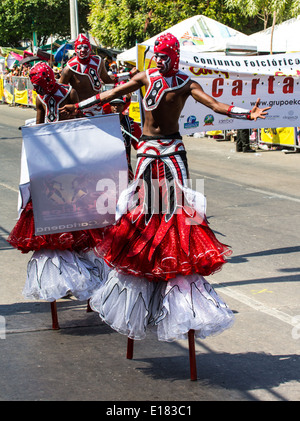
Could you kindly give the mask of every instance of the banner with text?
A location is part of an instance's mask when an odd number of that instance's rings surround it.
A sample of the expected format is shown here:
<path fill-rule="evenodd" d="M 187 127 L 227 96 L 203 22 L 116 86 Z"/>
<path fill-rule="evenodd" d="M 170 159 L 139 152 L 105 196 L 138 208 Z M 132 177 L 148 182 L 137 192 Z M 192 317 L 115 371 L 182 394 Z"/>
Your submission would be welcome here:
<path fill-rule="evenodd" d="M 189 97 L 180 117 L 180 130 L 182 134 L 213 130 L 222 130 L 244 128 L 295 127 L 300 125 L 300 53 L 281 54 L 264 56 L 230 56 L 208 53 L 204 54 L 182 51 L 180 59 L 180 68 L 194 80 L 198 82 L 206 93 L 220 102 L 251 110 L 255 104 L 257 99 L 260 98 L 260 108 L 271 107 L 266 118 L 255 121 L 233 119 L 225 115 L 218 114 Z M 144 52 L 144 64 L 142 71 L 157 64 L 153 59 L 153 51 L 149 49 Z"/>
<path fill-rule="evenodd" d="M 263 128 L 261 131 L 261 141 L 268 144 L 275 145 L 288 146 L 293 147 L 297 146 L 296 140 L 295 135 L 296 137 L 296 132 L 295 128 L 291 127 L 279 127 L 277 128 Z"/>
<path fill-rule="evenodd" d="M 89 118 L 84 118 L 49 124 L 43 124 L 22 127 L 22 133 L 29 175 L 35 225 L 35 234 L 39 235 L 98 228 L 115 223 L 116 205 L 120 192 L 127 187 L 127 163 L 124 143 L 120 127 L 118 114 L 110 114 Z"/>

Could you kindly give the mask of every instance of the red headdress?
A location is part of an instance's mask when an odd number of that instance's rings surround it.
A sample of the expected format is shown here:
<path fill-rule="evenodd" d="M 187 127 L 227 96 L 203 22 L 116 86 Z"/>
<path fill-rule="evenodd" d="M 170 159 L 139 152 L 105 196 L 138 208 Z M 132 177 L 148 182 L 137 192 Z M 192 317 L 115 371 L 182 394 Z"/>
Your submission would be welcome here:
<path fill-rule="evenodd" d="M 44 62 L 40 62 L 33 66 L 29 75 L 31 81 L 35 89 L 39 94 L 43 95 L 52 93 L 56 88 L 57 83 L 55 77 L 54 73 L 52 69 L 49 65 Z"/>
<path fill-rule="evenodd" d="M 75 52 L 79 60 L 79 62 L 83 63 L 89 60 L 89 57 L 92 51 L 91 45 L 89 40 L 85 35 L 81 34 L 80 33 L 74 43 L 75 48 Z M 87 48 L 83 49 L 85 45 Z"/>
<path fill-rule="evenodd" d="M 163 54 L 168 56 L 170 60 L 170 64 L 169 69 L 163 76 L 172 76 L 178 72 L 179 68 L 180 49 L 180 45 L 178 39 L 170 33 L 166 33 L 158 37 L 155 42 L 154 47 L 154 54 Z"/>

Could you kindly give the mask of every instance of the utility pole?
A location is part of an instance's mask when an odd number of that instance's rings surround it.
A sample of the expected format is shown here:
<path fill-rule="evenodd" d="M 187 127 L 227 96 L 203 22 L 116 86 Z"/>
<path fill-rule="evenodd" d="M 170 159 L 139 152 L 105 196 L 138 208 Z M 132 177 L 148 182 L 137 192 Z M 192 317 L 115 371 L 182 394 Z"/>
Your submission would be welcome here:
<path fill-rule="evenodd" d="M 32 21 L 33 30 L 32 39 L 32 49 L 33 53 L 36 53 L 37 47 L 37 32 L 35 30 L 35 22 L 33 18 Z"/>
<path fill-rule="evenodd" d="M 79 28 L 78 15 L 78 11 L 77 0 L 70 0 L 70 18 L 71 36 L 71 40 L 75 40 L 79 34 Z"/>

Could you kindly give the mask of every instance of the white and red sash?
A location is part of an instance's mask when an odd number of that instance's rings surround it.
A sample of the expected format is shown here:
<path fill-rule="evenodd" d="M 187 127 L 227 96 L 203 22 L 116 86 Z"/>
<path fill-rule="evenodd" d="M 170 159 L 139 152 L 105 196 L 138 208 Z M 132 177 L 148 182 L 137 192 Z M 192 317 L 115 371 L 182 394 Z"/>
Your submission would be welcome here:
<path fill-rule="evenodd" d="M 158 105 L 165 92 L 172 91 L 180 88 L 184 86 L 190 79 L 188 75 L 181 71 L 179 71 L 173 76 L 166 78 L 161 75 L 157 68 L 147 69 L 146 72 L 149 83 L 149 86 L 143 100 L 144 107 L 148 111 L 154 110 Z"/>
<path fill-rule="evenodd" d="M 84 64 L 80 63 L 77 56 L 76 56 L 72 58 L 68 61 L 67 66 L 74 72 L 81 75 L 85 75 L 89 77 L 91 84 L 92 85 L 94 90 L 99 91 L 101 88 L 101 81 L 98 72 L 100 67 L 101 61 L 101 57 L 93 55 L 94 56 L 90 56 L 90 60 L 89 60 L 88 64 Z"/>
<path fill-rule="evenodd" d="M 116 215 L 116 220 L 126 213 L 128 209 L 131 209 L 138 203 L 143 206 L 138 206 L 134 213 L 132 221 L 136 221 L 147 209 L 147 215 L 145 220 L 147 225 L 156 211 L 158 202 L 155 196 L 155 188 L 165 186 L 173 190 L 163 195 L 168 204 L 165 208 L 169 211 L 164 215 L 166 222 L 168 222 L 180 207 L 184 207 L 186 213 L 192 217 L 195 210 L 202 219 L 205 220 L 206 206 L 206 197 L 200 192 L 195 191 L 190 188 L 185 148 L 182 139 L 171 138 L 169 139 L 161 139 L 143 140 L 142 136 L 138 146 L 137 156 L 138 160 L 136 166 L 134 181 L 128 185 L 127 189 L 123 190 L 119 198 Z M 140 189 L 137 195 L 137 188 L 142 186 L 148 185 L 144 189 Z M 184 194 L 185 202 L 182 201 L 182 193 Z M 174 190 L 172 187 L 172 182 L 174 182 Z"/>
<path fill-rule="evenodd" d="M 57 83 L 57 89 L 54 93 L 48 94 L 42 95 L 44 96 L 39 95 L 40 100 L 44 105 L 46 109 L 45 112 L 45 123 L 51 123 L 55 122 L 59 120 L 59 107 L 62 101 L 66 99 L 70 92 L 72 88 L 71 86 Z"/>

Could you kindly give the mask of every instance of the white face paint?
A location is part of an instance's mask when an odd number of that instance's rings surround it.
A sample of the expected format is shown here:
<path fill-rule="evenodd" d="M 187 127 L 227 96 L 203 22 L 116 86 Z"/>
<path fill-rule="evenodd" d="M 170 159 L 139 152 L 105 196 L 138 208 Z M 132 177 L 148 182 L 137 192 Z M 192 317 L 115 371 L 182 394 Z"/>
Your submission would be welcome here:
<path fill-rule="evenodd" d="M 167 73 L 170 68 L 171 62 L 171 58 L 167 55 L 159 53 L 156 53 L 155 56 L 155 60 L 157 64 L 157 67 L 160 73 L 165 74 L 163 73 Z"/>
<path fill-rule="evenodd" d="M 90 54 L 90 47 L 86 44 L 79 44 L 76 49 L 76 52 L 79 58 L 84 59 L 88 58 Z"/>
<path fill-rule="evenodd" d="M 38 85 L 33 83 L 33 85 L 32 83 L 33 87 L 37 94 L 42 95 L 42 96 L 45 95 L 45 92 L 42 86 Z"/>

